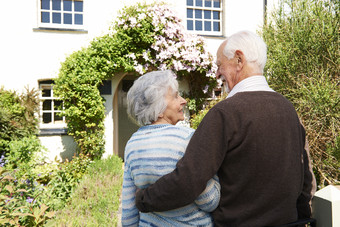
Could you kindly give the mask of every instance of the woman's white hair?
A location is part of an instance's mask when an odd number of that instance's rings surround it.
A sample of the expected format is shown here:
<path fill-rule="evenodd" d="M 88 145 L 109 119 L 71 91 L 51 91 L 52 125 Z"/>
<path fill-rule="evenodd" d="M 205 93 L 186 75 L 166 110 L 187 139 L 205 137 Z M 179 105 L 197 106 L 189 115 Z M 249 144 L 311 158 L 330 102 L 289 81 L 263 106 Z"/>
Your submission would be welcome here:
<path fill-rule="evenodd" d="M 223 54 L 229 59 L 233 58 L 237 50 L 242 51 L 247 61 L 255 64 L 263 71 L 266 63 L 267 57 L 267 47 L 264 41 L 259 36 L 252 32 L 248 31 L 241 31 L 234 34 L 229 37 L 225 46 L 223 50 Z"/>
<path fill-rule="evenodd" d="M 158 119 L 159 115 L 163 113 L 167 107 L 167 103 L 165 97 L 170 87 L 174 93 L 178 90 L 178 83 L 176 79 L 176 75 L 170 70 L 165 71 L 155 71 L 147 73 L 135 80 L 133 85 L 128 92 L 127 97 L 127 112 L 130 117 L 135 120 L 138 124 L 142 126 L 151 124 Z"/>

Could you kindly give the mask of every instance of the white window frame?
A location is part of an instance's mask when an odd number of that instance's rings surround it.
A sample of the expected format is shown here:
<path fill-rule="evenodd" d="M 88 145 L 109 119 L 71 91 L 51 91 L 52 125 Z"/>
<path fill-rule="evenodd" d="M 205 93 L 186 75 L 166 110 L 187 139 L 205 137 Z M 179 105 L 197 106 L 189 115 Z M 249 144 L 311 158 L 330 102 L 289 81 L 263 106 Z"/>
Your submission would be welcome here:
<path fill-rule="evenodd" d="M 212 36 L 222 36 L 223 34 L 223 0 L 220 0 L 220 7 L 216 9 L 213 5 L 214 0 L 211 0 L 211 7 L 206 7 L 205 4 L 205 0 L 202 0 L 202 7 L 200 6 L 196 6 L 196 1 L 198 0 L 192 0 L 193 2 L 193 6 L 189 6 L 186 0 L 186 27 L 188 31 L 196 34 Z M 220 16 L 219 19 L 214 19 L 212 13 L 211 15 L 211 19 L 205 19 L 204 16 L 204 10 L 220 12 Z M 212 31 L 204 31 L 205 24 L 203 23 L 206 21 L 210 21 L 211 22 L 211 27 Z M 213 31 L 213 26 L 213 22 L 219 22 L 220 24 L 220 31 Z M 202 21 L 202 30 L 195 30 L 195 23 L 197 21 Z M 195 10 L 202 10 L 202 18 L 195 19 Z M 188 27 L 188 20 L 192 20 L 193 22 L 193 28 L 194 30 L 189 30 Z M 192 9 L 193 11 L 193 18 L 188 18 L 188 9 Z"/>
<path fill-rule="evenodd" d="M 51 83 L 44 83 L 42 80 L 39 84 L 40 92 L 40 128 L 66 128 L 67 126 L 64 115 L 62 118 L 62 120 L 56 121 L 54 117 L 55 113 L 60 113 L 61 111 L 57 109 L 54 109 L 54 102 L 56 101 L 60 101 L 60 99 L 56 97 L 54 97 L 53 84 Z M 47 110 L 43 110 L 43 102 L 46 100 L 51 100 L 51 108 Z M 43 118 L 44 113 L 47 114 L 51 114 L 51 122 L 47 123 L 44 123 Z M 50 90 L 50 96 L 43 96 L 43 90 L 46 89 Z"/>
<path fill-rule="evenodd" d="M 48 0 L 50 1 L 50 9 L 42 9 L 42 6 L 41 1 L 43 0 L 38 0 L 38 27 L 43 28 L 67 29 L 69 29 L 84 30 L 85 28 L 84 23 L 85 25 L 84 6 L 84 0 L 70 0 L 68 1 L 72 1 L 72 11 L 64 11 L 64 0 L 60 0 L 61 2 L 61 9 L 59 10 L 53 10 L 52 7 L 52 0 Z M 61 22 L 60 24 L 52 22 L 52 14 L 55 13 L 60 13 L 61 18 Z M 78 11 L 77 12 L 75 11 L 74 2 L 75 2 L 78 1 L 83 2 L 83 7 L 82 12 Z M 72 24 L 64 24 L 64 13 L 71 14 L 72 16 Z M 49 23 L 43 22 L 42 21 L 42 13 L 45 12 L 49 13 L 49 17 L 50 21 Z M 81 14 L 83 22 L 80 26 L 80 24 L 75 24 L 75 14 Z"/>

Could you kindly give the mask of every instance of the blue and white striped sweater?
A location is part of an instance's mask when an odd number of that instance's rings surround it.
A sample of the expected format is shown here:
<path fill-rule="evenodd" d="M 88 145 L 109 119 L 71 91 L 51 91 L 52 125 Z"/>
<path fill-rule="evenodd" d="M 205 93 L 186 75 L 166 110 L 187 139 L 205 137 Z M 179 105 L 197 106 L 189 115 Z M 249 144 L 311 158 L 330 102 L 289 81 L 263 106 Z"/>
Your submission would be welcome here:
<path fill-rule="evenodd" d="M 125 164 L 123 185 L 122 198 L 122 226 L 213 226 L 210 212 L 216 208 L 219 202 L 220 194 L 220 186 L 217 177 L 209 181 L 205 190 L 196 200 L 195 202 L 184 207 L 169 211 L 164 212 L 140 213 L 135 205 L 135 193 L 137 188 L 145 188 L 152 184 L 165 174 L 172 172 L 175 168 L 178 161 L 184 154 L 187 145 L 194 131 L 193 129 L 164 124 L 165 125 L 150 125 L 141 127 L 137 132 L 132 135 L 125 148 Z"/>

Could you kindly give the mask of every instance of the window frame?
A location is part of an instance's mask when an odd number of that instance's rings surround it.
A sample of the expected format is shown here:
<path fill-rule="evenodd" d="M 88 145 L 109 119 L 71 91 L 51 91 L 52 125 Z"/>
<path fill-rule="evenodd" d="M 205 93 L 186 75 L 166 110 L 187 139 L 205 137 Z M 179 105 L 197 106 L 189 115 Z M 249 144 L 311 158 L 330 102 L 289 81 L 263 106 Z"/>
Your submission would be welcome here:
<path fill-rule="evenodd" d="M 188 0 L 186 2 L 186 28 L 189 32 L 201 35 L 214 36 L 222 36 L 223 34 L 223 0 L 220 0 L 220 6 L 219 8 L 215 8 L 213 4 L 214 0 L 211 0 L 211 7 L 205 6 L 205 0 L 199 0 L 202 1 L 202 6 L 196 6 L 196 1 L 198 0 L 191 0 L 193 3 L 193 5 L 188 5 Z M 203 23 L 206 21 L 210 21 L 211 27 L 211 31 L 204 31 L 205 24 Z M 195 30 L 196 24 L 195 26 L 196 21 L 202 21 L 202 30 Z M 220 27 L 220 31 L 213 31 L 213 26 L 214 28 L 213 22 L 219 22 Z M 188 27 L 188 23 L 189 19 L 193 21 L 193 30 L 189 30 Z M 201 10 L 202 14 L 202 18 L 196 18 L 196 10 Z M 205 15 L 205 11 L 212 11 L 210 15 L 212 17 L 207 19 L 206 19 L 204 13 Z M 213 12 L 219 12 L 219 19 L 214 19 L 213 16 Z M 188 10 L 191 9 L 192 11 L 192 18 L 188 18 Z"/>
<path fill-rule="evenodd" d="M 85 28 L 85 18 L 84 14 L 85 10 L 84 9 L 85 7 L 84 0 L 67 0 L 72 2 L 71 8 L 72 7 L 71 11 L 64 10 L 64 1 L 67 1 L 65 0 L 60 0 L 61 4 L 60 6 L 60 10 L 56 10 L 52 9 L 52 0 L 49 0 L 50 4 L 48 9 L 42 9 L 42 0 L 38 0 L 38 27 L 41 28 L 63 29 L 67 29 L 84 30 Z M 72 15 L 72 24 L 64 24 L 64 13 L 67 13 Z M 61 20 L 60 24 L 52 22 L 52 14 L 54 13 L 59 13 L 60 15 L 60 20 Z M 48 12 L 49 14 L 50 22 L 46 23 L 47 22 L 42 22 L 42 13 L 44 12 Z M 76 12 L 74 8 L 74 2 L 82 2 L 82 11 Z M 82 24 L 75 24 L 75 14 L 81 14 L 82 16 Z"/>
<path fill-rule="evenodd" d="M 62 111 L 56 109 L 54 103 L 57 100 L 62 102 L 61 105 L 63 105 L 63 103 L 59 98 L 54 96 L 53 86 L 53 81 L 49 80 L 44 80 L 46 81 L 39 81 L 39 92 L 40 103 L 39 114 L 39 125 L 40 129 L 52 128 L 54 129 L 67 128 L 67 126 L 66 121 L 64 116 L 60 117 L 63 119 L 60 121 L 56 121 L 54 117 L 55 113 L 59 113 Z M 43 114 L 46 113 L 50 113 L 51 115 L 51 122 L 48 123 L 44 123 Z M 43 102 L 46 100 L 51 100 L 51 102 L 50 109 L 46 110 L 44 110 L 43 106 Z M 49 89 L 50 91 L 50 96 L 43 96 L 43 90 L 45 89 Z"/>

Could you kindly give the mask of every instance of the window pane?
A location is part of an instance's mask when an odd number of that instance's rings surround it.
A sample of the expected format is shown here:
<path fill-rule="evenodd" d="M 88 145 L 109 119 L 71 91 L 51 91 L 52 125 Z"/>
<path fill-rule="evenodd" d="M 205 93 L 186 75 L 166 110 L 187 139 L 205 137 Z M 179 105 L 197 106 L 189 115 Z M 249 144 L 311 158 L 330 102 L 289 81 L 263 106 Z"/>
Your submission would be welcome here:
<path fill-rule="evenodd" d="M 203 1 L 201 0 L 196 0 L 196 6 L 201 6 L 202 8 L 203 4 Z"/>
<path fill-rule="evenodd" d="M 52 0 L 52 9 L 55 10 L 61 10 L 61 0 Z"/>
<path fill-rule="evenodd" d="M 205 7 L 211 7 L 212 5 L 212 1 L 210 0 L 205 0 Z"/>
<path fill-rule="evenodd" d="M 49 10 L 50 8 L 50 0 L 41 0 L 41 9 L 44 9 Z"/>
<path fill-rule="evenodd" d="M 52 119 L 51 117 L 52 117 L 51 113 L 43 113 L 43 123 L 51 123 Z"/>
<path fill-rule="evenodd" d="M 205 21 L 204 24 L 204 31 L 211 31 L 211 22 L 209 21 Z"/>
<path fill-rule="evenodd" d="M 68 0 L 64 0 L 63 5 L 63 7 L 64 11 L 72 11 L 72 1 Z"/>
<path fill-rule="evenodd" d="M 218 11 L 213 11 L 213 19 L 215 19 L 219 20 L 220 18 L 220 12 Z"/>
<path fill-rule="evenodd" d="M 193 18 L 193 9 L 187 9 L 187 18 Z"/>
<path fill-rule="evenodd" d="M 64 24 L 72 24 L 72 14 L 68 13 L 64 13 Z"/>
<path fill-rule="evenodd" d="M 198 31 L 202 31 L 202 21 L 195 21 L 195 30 Z"/>
<path fill-rule="evenodd" d="M 74 10 L 77 12 L 83 12 L 83 1 L 75 1 L 74 4 Z"/>
<path fill-rule="evenodd" d="M 49 89 L 42 89 L 42 97 L 51 97 L 51 90 Z"/>
<path fill-rule="evenodd" d="M 213 22 L 213 31 L 220 31 L 220 22 Z"/>
<path fill-rule="evenodd" d="M 61 110 L 62 106 L 62 103 L 64 103 L 60 100 L 54 100 L 54 110 Z"/>
<path fill-rule="evenodd" d="M 187 30 L 193 30 L 193 20 L 188 20 L 187 23 Z"/>
<path fill-rule="evenodd" d="M 58 115 L 60 114 L 58 113 L 54 113 L 54 119 L 55 123 L 62 123 L 62 117 Z"/>
<path fill-rule="evenodd" d="M 61 23 L 61 13 L 52 13 L 52 23 L 62 24 Z"/>
<path fill-rule="evenodd" d="M 187 0 L 187 6 L 193 6 L 193 0 Z"/>
<path fill-rule="evenodd" d="M 50 23 L 50 13 L 48 12 L 41 12 L 41 22 L 46 23 Z"/>
<path fill-rule="evenodd" d="M 52 105 L 50 104 L 52 104 L 52 100 L 44 100 L 43 103 L 43 110 L 51 110 Z"/>
<path fill-rule="evenodd" d="M 81 14 L 75 14 L 75 24 L 79 25 L 83 25 L 83 15 Z"/>
<path fill-rule="evenodd" d="M 216 8 L 220 8 L 221 7 L 220 2 L 220 0 L 213 0 L 213 6 Z"/>
<path fill-rule="evenodd" d="M 204 10 L 204 19 L 211 19 L 211 11 L 209 10 Z"/>
<path fill-rule="evenodd" d="M 198 19 L 202 19 L 202 10 L 197 10 L 196 8 L 195 13 L 195 18 Z"/>

